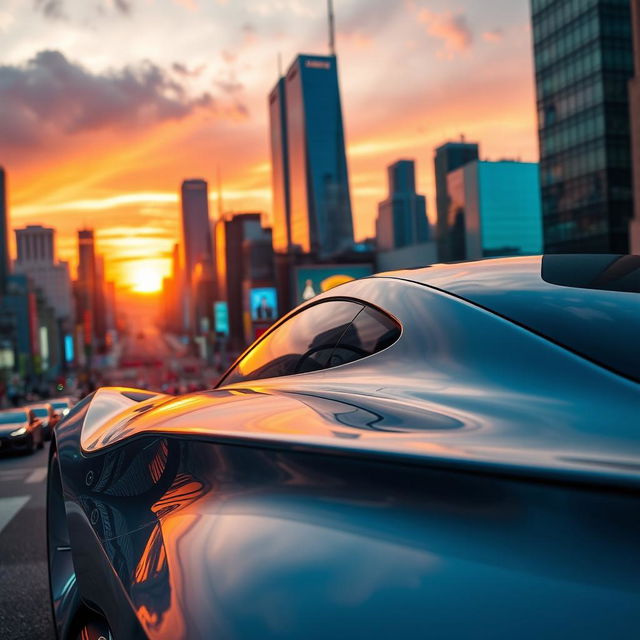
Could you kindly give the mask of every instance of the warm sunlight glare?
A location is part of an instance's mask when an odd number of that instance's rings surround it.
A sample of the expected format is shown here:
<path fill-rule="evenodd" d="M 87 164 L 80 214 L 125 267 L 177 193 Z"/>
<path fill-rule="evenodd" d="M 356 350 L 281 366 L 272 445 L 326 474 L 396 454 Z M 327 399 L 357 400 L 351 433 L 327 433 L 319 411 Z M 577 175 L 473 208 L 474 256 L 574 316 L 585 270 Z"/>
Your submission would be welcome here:
<path fill-rule="evenodd" d="M 132 266 L 131 278 L 132 286 L 132 290 L 136 293 L 157 293 L 162 289 L 163 273 L 155 264 L 141 262 Z"/>

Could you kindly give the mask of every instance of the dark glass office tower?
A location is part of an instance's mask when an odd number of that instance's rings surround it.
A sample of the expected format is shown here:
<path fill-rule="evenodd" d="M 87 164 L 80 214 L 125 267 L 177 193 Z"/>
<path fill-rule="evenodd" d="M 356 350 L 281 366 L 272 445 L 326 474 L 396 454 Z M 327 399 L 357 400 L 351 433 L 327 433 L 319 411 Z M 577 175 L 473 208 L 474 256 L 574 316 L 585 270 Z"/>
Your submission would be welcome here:
<path fill-rule="evenodd" d="M 206 181 L 202 179 L 191 179 L 182 181 L 181 190 L 182 220 L 183 255 L 183 266 L 187 284 L 191 283 L 193 272 L 197 264 L 205 260 L 211 261 L 213 253 L 209 218 L 208 195 L 208 186 Z"/>
<path fill-rule="evenodd" d="M 629 90 L 631 125 L 632 157 L 634 198 L 634 216 L 630 226 L 630 243 L 629 252 L 640 255 L 640 0 L 632 0 L 631 4 L 632 12 L 632 22 L 634 57 L 634 76 L 629 85 Z"/>
<path fill-rule="evenodd" d="M 288 252 L 290 248 L 290 237 L 289 233 L 290 223 L 289 170 L 287 142 L 285 84 L 285 79 L 281 77 L 269 96 L 270 135 L 272 168 L 273 222 L 273 248 L 275 252 L 282 253 Z"/>
<path fill-rule="evenodd" d="M 9 261 L 8 234 L 8 214 L 6 188 L 6 176 L 4 168 L 0 166 L 0 295 L 6 294 L 7 281 L 10 271 Z"/>
<path fill-rule="evenodd" d="M 633 71 L 630 10 L 629 0 L 531 0 L 539 130 L 541 185 L 545 252 L 626 252 L 628 248 L 628 227 L 632 212 L 631 168 L 628 83 Z"/>
<path fill-rule="evenodd" d="M 477 143 L 468 143 L 463 140 L 459 142 L 448 142 L 436 148 L 434 160 L 436 188 L 437 230 L 438 258 L 442 263 L 454 259 L 449 232 L 448 216 L 450 201 L 448 190 L 447 176 L 451 172 L 470 162 L 479 158 L 479 148 Z"/>
<path fill-rule="evenodd" d="M 415 162 L 411 160 L 399 160 L 388 167 L 389 194 L 386 200 L 379 203 L 378 208 L 378 216 L 376 224 L 376 237 L 378 250 L 391 250 L 428 241 L 429 235 L 425 196 L 417 194 L 415 184 Z"/>
<path fill-rule="evenodd" d="M 285 81 L 286 125 L 290 205 L 290 243 L 300 251 L 322 258 L 330 257 L 350 249 L 353 244 L 353 229 L 339 85 L 335 56 L 321 56 L 299 55 L 288 70 Z M 274 223 L 274 234 L 281 233 Z"/>

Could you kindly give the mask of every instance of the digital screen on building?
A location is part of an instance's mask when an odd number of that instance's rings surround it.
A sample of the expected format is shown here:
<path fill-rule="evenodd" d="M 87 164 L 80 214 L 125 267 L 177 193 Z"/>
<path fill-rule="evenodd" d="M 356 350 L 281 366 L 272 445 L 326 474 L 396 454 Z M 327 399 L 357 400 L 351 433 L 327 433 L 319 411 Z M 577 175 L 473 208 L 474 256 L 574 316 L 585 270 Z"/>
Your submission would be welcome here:
<path fill-rule="evenodd" d="M 261 288 L 254 288 L 250 290 L 250 298 L 249 302 L 252 322 L 274 322 L 278 317 L 277 294 L 275 288 L 271 287 L 263 287 Z"/>
<path fill-rule="evenodd" d="M 373 271 L 372 265 L 366 264 L 348 264 L 344 265 L 330 265 L 299 267 L 295 268 L 296 304 L 304 302 L 319 294 L 329 290 L 341 284 L 354 280 L 372 275 Z"/>
<path fill-rule="evenodd" d="M 70 363 L 74 361 L 74 349 L 73 336 L 68 334 L 64 335 L 64 344 L 65 362 Z"/>
<path fill-rule="evenodd" d="M 229 328 L 228 307 L 226 301 L 219 301 L 214 303 L 214 311 L 215 331 L 226 336 L 229 336 Z"/>

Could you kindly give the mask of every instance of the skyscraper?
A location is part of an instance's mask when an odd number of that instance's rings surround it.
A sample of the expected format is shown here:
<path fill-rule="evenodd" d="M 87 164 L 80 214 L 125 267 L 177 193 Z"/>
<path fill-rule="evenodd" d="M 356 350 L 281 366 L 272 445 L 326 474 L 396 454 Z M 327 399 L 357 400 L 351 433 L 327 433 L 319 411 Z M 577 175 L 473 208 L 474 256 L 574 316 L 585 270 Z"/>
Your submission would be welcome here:
<path fill-rule="evenodd" d="M 243 294 L 243 281 L 245 277 L 244 269 L 243 248 L 245 241 L 258 240 L 264 237 L 265 232 L 261 224 L 261 213 L 238 213 L 233 215 L 228 215 L 217 220 L 215 226 L 217 299 L 227 303 L 229 330 L 232 346 L 238 350 L 244 347 Z"/>
<path fill-rule="evenodd" d="M 634 217 L 630 225 L 630 253 L 640 254 L 640 0 L 632 0 L 631 4 L 635 74 L 629 84 L 629 93 L 631 124 L 633 182 Z"/>
<path fill-rule="evenodd" d="M 202 179 L 191 179 L 183 181 L 181 188 L 183 267 L 187 286 L 191 283 L 194 269 L 196 265 L 204 260 L 212 261 L 212 245 L 209 218 L 208 195 L 208 186 L 206 181 Z"/>
<path fill-rule="evenodd" d="M 272 193 L 273 229 L 273 250 L 279 253 L 287 253 L 290 249 L 290 206 L 288 153 L 285 93 L 285 79 L 281 77 L 269 96 L 270 135 L 271 141 Z"/>
<path fill-rule="evenodd" d="M 321 258 L 328 258 L 350 249 L 353 244 L 353 226 L 336 55 L 324 56 L 299 55 L 291 65 L 284 79 L 279 80 L 270 97 L 271 135 L 274 186 L 274 247 L 280 252 L 287 244 L 300 252 Z M 289 203 L 287 216 L 287 193 Z"/>
<path fill-rule="evenodd" d="M 631 167 L 628 83 L 633 71 L 630 10 L 630 0 L 531 0 L 538 115 L 542 203 L 545 248 L 546 252 L 627 252 L 629 223 L 632 213 Z"/>
<path fill-rule="evenodd" d="M 536 254 L 542 251 L 542 227 L 540 197 L 539 168 L 537 163 L 527 163 L 511 161 L 488 162 L 475 160 L 449 173 L 447 191 L 450 199 L 448 229 L 452 260 L 473 260 L 488 257 Z"/>
<path fill-rule="evenodd" d="M 77 321 L 83 325 L 84 342 L 86 350 L 93 347 L 95 334 L 96 294 L 96 264 L 94 234 L 93 229 L 80 229 L 78 233 L 78 271 L 76 285 L 76 299 Z"/>
<path fill-rule="evenodd" d="M 477 143 L 468 143 L 462 140 L 458 142 L 448 142 L 436 148 L 434 159 L 436 191 L 437 226 L 438 260 L 445 262 L 453 259 L 450 244 L 448 218 L 450 200 L 447 188 L 447 179 L 448 173 L 455 170 L 469 162 L 479 158 L 479 148 Z"/>
<path fill-rule="evenodd" d="M 10 271 L 8 241 L 8 219 L 6 175 L 4 168 L 0 165 L 0 295 L 6 293 L 7 281 Z"/>
<path fill-rule="evenodd" d="M 387 199 L 379 203 L 376 230 L 377 248 L 384 251 L 400 248 L 406 246 L 427 242 L 429 238 L 428 220 L 426 214 L 426 201 L 425 196 L 417 194 L 415 184 L 415 162 L 411 160 L 399 160 L 388 167 L 389 193 Z"/>
<path fill-rule="evenodd" d="M 39 225 L 29 225 L 25 228 L 15 229 L 17 256 L 14 267 L 16 273 L 26 274 L 43 293 L 48 303 L 55 311 L 56 318 L 72 320 L 73 309 L 71 283 L 68 262 L 57 262 L 55 254 L 55 229 L 43 227 Z"/>

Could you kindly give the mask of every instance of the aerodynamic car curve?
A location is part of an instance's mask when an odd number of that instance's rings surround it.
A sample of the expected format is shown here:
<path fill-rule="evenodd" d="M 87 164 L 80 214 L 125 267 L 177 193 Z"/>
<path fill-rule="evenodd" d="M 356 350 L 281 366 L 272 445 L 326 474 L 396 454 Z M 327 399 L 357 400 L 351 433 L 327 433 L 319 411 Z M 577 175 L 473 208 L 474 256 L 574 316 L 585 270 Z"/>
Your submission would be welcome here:
<path fill-rule="evenodd" d="M 59 637 L 178 638 L 308 638 L 627 637 L 640 626 L 638 566 L 640 561 L 640 256 L 552 256 L 496 259 L 387 273 L 340 285 L 293 310 L 250 347 L 210 391 L 177 397 L 132 389 L 106 388 L 84 399 L 55 427 L 49 463 L 48 540 L 52 607 Z"/>

